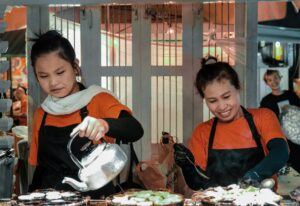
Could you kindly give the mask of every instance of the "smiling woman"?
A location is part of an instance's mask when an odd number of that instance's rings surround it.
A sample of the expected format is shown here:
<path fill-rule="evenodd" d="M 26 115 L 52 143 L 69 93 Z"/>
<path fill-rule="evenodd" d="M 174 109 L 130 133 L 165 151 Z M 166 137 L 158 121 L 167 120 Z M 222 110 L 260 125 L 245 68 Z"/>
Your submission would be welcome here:
<path fill-rule="evenodd" d="M 209 109 L 219 120 L 224 122 L 233 120 L 237 119 L 243 115 L 242 110 L 240 106 L 240 96 L 239 92 L 240 88 L 240 83 L 237 75 L 230 65 L 226 63 L 219 62 L 217 63 L 215 58 L 210 57 L 207 61 L 203 60 L 206 68 L 217 68 L 215 69 L 211 69 L 208 71 L 205 70 L 198 73 L 196 82 L 196 86 L 200 94 L 205 101 Z M 214 63 L 208 63 L 212 61 Z"/>
<path fill-rule="evenodd" d="M 204 91 L 206 104 L 211 112 L 222 121 L 224 122 L 239 119 L 242 115 L 242 110 L 240 106 L 240 104 L 239 91 L 235 89 L 235 87 L 227 80 L 223 80 L 219 81 L 216 81 L 212 83 L 207 85 Z"/>
<path fill-rule="evenodd" d="M 189 143 L 189 149 L 181 144 L 175 144 L 174 151 L 175 161 L 182 169 L 186 182 L 191 189 L 197 190 L 201 188 L 205 188 L 217 186 L 225 186 L 242 181 L 247 184 L 253 185 L 257 185 L 264 179 L 275 175 L 278 171 L 286 162 L 288 158 L 288 149 L 286 141 L 276 117 L 272 112 L 266 109 L 246 109 L 240 105 L 240 83 L 236 71 L 227 63 L 221 62 L 217 62 L 215 58 L 211 58 L 202 61 L 202 67 L 197 75 L 196 82 L 196 86 L 201 96 L 206 102 L 210 110 L 216 117 L 200 124 L 195 129 Z M 206 174 L 209 178 L 204 178 L 198 175 L 197 170 L 199 170 Z M 195 169 L 193 162 L 197 165 Z"/>

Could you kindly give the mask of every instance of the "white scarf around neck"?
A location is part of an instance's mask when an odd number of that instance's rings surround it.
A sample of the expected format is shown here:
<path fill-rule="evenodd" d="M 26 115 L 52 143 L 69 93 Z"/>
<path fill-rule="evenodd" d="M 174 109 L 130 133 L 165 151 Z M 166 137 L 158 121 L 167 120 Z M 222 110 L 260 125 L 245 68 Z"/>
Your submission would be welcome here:
<path fill-rule="evenodd" d="M 96 85 L 92 85 L 86 89 L 80 91 L 73 94 L 67 96 L 63 98 L 59 98 L 48 95 L 44 101 L 41 105 L 44 111 L 50 114 L 57 115 L 63 115 L 72 113 L 79 110 L 85 106 L 90 102 L 93 97 L 100 93 L 105 92 L 115 96 L 113 93 L 108 90 Z"/>

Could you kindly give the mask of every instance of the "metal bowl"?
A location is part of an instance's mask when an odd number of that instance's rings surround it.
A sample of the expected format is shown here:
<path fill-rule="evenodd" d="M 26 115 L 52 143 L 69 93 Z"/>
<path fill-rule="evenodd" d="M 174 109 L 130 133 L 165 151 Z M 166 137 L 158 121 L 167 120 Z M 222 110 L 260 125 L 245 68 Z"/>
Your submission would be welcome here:
<path fill-rule="evenodd" d="M 291 199 L 296 200 L 294 201 L 300 202 L 300 186 L 296 188 L 292 191 L 291 191 L 289 195 Z"/>

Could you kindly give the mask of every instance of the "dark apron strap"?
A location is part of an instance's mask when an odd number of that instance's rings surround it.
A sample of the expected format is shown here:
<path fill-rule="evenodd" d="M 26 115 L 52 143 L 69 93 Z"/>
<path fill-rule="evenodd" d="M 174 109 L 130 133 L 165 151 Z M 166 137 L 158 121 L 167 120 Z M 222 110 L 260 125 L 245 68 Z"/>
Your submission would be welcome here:
<path fill-rule="evenodd" d="M 43 129 L 45 125 L 46 118 L 48 113 L 46 112 L 44 112 L 43 118 L 41 124 L 40 129 Z"/>
<path fill-rule="evenodd" d="M 214 118 L 212 128 L 210 134 L 209 140 L 208 151 L 211 149 L 212 149 L 212 147 L 214 140 L 215 135 L 216 127 L 218 120 L 218 118 Z"/>
<path fill-rule="evenodd" d="M 255 141 L 257 145 L 257 147 L 261 148 L 262 150 L 262 145 L 260 139 L 261 137 L 257 130 L 251 113 L 247 111 L 244 107 L 241 106 L 242 109 L 245 117 L 246 119 L 252 134 Z"/>
<path fill-rule="evenodd" d="M 86 106 L 84 106 L 84 107 L 80 109 L 80 114 L 82 122 L 86 116 L 88 116 L 89 113 Z"/>

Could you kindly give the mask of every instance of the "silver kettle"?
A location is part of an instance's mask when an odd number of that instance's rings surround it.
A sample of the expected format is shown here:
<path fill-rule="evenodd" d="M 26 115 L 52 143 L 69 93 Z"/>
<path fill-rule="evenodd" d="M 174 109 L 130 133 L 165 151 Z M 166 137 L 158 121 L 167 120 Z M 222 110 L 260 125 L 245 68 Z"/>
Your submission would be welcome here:
<path fill-rule="evenodd" d="M 74 156 L 71 150 L 71 145 L 74 139 L 79 133 L 73 135 L 69 141 L 67 146 L 68 152 L 73 162 L 77 165 L 79 169 L 78 176 L 81 182 L 69 177 L 64 177 L 61 183 L 66 183 L 72 186 L 73 188 L 82 192 L 99 189 L 104 186 L 117 176 L 121 172 L 125 165 L 127 161 L 127 157 L 125 153 L 118 144 L 111 144 L 104 141 L 102 144 L 86 146 L 85 150 L 91 147 L 93 148 L 90 153 L 82 158 L 81 162 Z"/>

